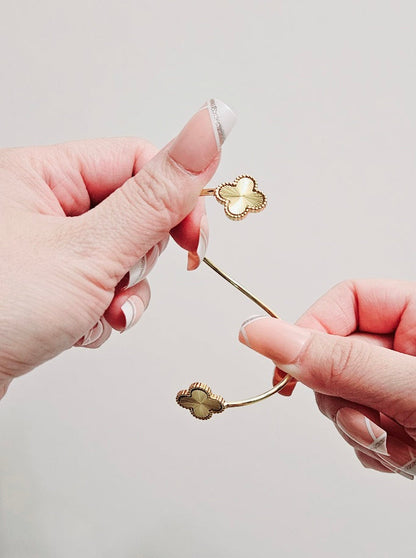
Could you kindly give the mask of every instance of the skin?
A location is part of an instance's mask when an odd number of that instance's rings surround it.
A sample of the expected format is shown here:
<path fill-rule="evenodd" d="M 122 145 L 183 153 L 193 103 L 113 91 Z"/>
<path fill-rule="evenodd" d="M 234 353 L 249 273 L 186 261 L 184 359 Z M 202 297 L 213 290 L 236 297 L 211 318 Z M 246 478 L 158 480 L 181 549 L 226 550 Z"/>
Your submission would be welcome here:
<path fill-rule="evenodd" d="M 135 138 L 104 139 L 69 143 L 55 146 L 0 150 L 0 283 L 2 287 L 0 302 L 0 396 L 4 395 L 12 379 L 25 373 L 72 346 L 81 344 L 98 325 L 102 334 L 87 347 L 98 347 L 108 338 L 113 328 L 122 330 L 126 322 L 121 307 L 130 296 L 140 312 L 149 304 L 150 290 L 147 279 L 127 289 L 122 288 L 129 270 L 146 254 L 150 256 L 155 246 L 162 252 L 170 233 L 185 250 L 192 252 L 198 247 L 200 222 L 205 210 L 199 199 L 199 193 L 212 177 L 219 162 L 219 153 L 208 112 L 204 109 L 195 114 L 175 139 L 159 152 L 146 141 Z"/>
<path fill-rule="evenodd" d="M 345 441 L 353 447 L 358 458 L 364 467 L 385 472 L 396 472 L 409 476 L 409 468 L 402 467 L 415 455 L 416 437 L 416 283 L 387 280 L 345 281 L 336 286 L 314 304 L 298 321 L 296 326 L 268 318 L 253 321 L 244 327 L 244 335 L 240 334 L 240 341 L 276 362 L 275 383 L 286 371 L 315 391 L 317 404 L 322 413 L 332 421 Z M 364 417 L 369 419 L 386 433 L 387 457 L 356 442 L 368 437 Z M 352 418 L 348 424 L 348 433 L 340 427 L 340 409 L 349 409 L 343 413 Z"/>

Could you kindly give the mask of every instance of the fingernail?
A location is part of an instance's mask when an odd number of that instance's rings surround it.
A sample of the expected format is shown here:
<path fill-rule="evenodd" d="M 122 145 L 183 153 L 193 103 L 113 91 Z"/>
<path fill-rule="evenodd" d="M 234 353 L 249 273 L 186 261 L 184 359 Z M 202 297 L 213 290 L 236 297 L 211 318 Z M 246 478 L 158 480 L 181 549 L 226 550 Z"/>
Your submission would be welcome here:
<path fill-rule="evenodd" d="M 160 241 L 158 245 L 159 247 L 159 255 L 161 255 L 163 253 L 167 246 L 169 242 L 169 236 L 167 236 L 161 241 Z"/>
<path fill-rule="evenodd" d="M 141 298 L 136 295 L 132 295 L 127 299 L 121 307 L 121 310 L 124 315 L 125 319 L 125 326 L 123 332 L 135 325 L 143 314 L 145 310 L 145 306 Z"/>
<path fill-rule="evenodd" d="M 409 480 L 414 480 L 414 475 L 408 474 L 400 470 L 396 470 L 395 472 L 400 475 L 408 479 Z"/>
<path fill-rule="evenodd" d="M 236 117 L 232 110 L 224 103 L 217 99 L 210 99 L 190 120 L 185 126 L 174 141 L 170 148 L 169 153 L 172 158 L 179 164 L 187 170 L 194 173 L 199 173 L 204 171 L 217 155 L 235 123 Z"/>
<path fill-rule="evenodd" d="M 335 419 L 337 426 L 350 438 L 362 446 L 379 454 L 388 455 L 386 442 L 387 438 L 387 432 L 360 412 L 354 409 L 345 407 L 338 410 Z"/>
<path fill-rule="evenodd" d="M 156 245 L 131 268 L 128 275 L 128 284 L 123 288 L 127 289 L 137 284 L 145 278 L 150 272 L 153 268 L 160 254 L 159 251 L 159 247 Z"/>
<path fill-rule="evenodd" d="M 129 288 L 140 282 L 144 277 L 145 272 L 147 259 L 146 255 L 144 255 L 130 270 L 128 274 L 128 282 L 124 289 Z"/>
<path fill-rule="evenodd" d="M 414 480 L 414 475 L 409 474 L 402 471 L 396 467 L 387 462 L 386 459 L 381 456 L 378 456 L 378 459 L 381 464 L 390 471 L 410 480 Z"/>
<path fill-rule="evenodd" d="M 250 319 L 243 323 L 240 330 L 239 340 L 254 350 L 267 357 L 273 360 L 276 366 L 281 370 L 297 377 L 299 372 L 298 360 L 303 349 L 311 334 L 308 330 L 288 323 L 278 319 L 265 317 L 261 320 L 258 318 Z"/>
<path fill-rule="evenodd" d="M 236 121 L 236 116 L 230 107 L 220 100 L 218 99 L 210 99 L 207 103 L 207 107 L 209 112 L 218 150 L 220 150 L 222 145 L 231 131 Z"/>
<path fill-rule="evenodd" d="M 84 337 L 84 339 L 81 345 L 81 346 L 85 346 L 93 343 L 98 340 L 101 336 L 104 330 L 103 324 L 102 323 L 100 319 L 95 325 Z"/>
<path fill-rule="evenodd" d="M 415 450 L 399 439 L 390 436 L 387 440 L 387 449 L 389 457 L 380 457 L 384 463 L 396 468 L 401 472 L 412 476 L 416 474 L 416 459 Z"/>
<path fill-rule="evenodd" d="M 264 315 L 253 315 L 245 320 L 242 324 L 240 328 L 239 334 L 239 338 L 240 342 L 241 342 L 250 348 L 252 348 L 250 344 L 250 341 L 247 335 L 246 328 L 249 324 L 253 323 L 258 320 L 265 319 L 268 317 Z"/>
<path fill-rule="evenodd" d="M 208 243 L 209 229 L 207 216 L 203 215 L 201 219 L 200 225 L 200 229 L 199 240 L 196 252 L 188 252 L 188 263 L 187 267 L 188 271 L 197 269 L 205 256 L 206 251 Z"/>

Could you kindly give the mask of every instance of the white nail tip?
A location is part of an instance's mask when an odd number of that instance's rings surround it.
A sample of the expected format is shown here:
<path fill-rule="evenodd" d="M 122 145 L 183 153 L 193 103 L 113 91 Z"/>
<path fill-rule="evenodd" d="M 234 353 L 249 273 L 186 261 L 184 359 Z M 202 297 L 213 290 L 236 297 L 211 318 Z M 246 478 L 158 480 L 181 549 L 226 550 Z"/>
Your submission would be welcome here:
<path fill-rule="evenodd" d="M 413 458 L 413 460 L 401 467 L 401 470 L 406 473 L 411 475 L 415 475 L 416 473 L 416 462 Z"/>
<path fill-rule="evenodd" d="M 98 340 L 101 336 L 104 330 L 104 327 L 100 319 L 97 323 L 84 337 L 84 339 L 82 343 L 82 346 L 86 346 L 91 344 Z"/>
<path fill-rule="evenodd" d="M 144 278 L 146 274 L 147 260 L 147 256 L 145 255 L 130 269 L 129 274 L 129 280 L 126 288 L 130 288 L 140 282 Z"/>
<path fill-rule="evenodd" d="M 121 306 L 121 311 L 123 312 L 125 319 L 125 330 L 132 326 L 134 324 L 136 316 L 136 308 L 133 302 L 128 299 L 127 299 L 125 303 Z"/>
<path fill-rule="evenodd" d="M 250 348 L 252 348 L 249 341 L 245 328 L 247 325 L 256 321 L 267 317 L 268 316 L 260 315 L 255 315 L 251 317 L 244 321 L 240 328 L 240 333 L 243 338 L 245 344 Z"/>
<path fill-rule="evenodd" d="M 369 449 L 379 454 L 380 454 L 388 456 L 389 454 L 387 448 L 387 435 L 388 434 L 384 433 L 379 436 L 379 437 L 375 439 L 371 445 L 370 444 Z"/>
<path fill-rule="evenodd" d="M 236 121 L 236 116 L 230 107 L 220 100 L 218 99 L 210 99 L 207 103 L 208 108 L 218 149 L 219 150 L 231 131 Z"/>
<path fill-rule="evenodd" d="M 241 336 L 243 337 L 245 345 L 251 348 L 251 346 L 246 332 L 243 326 L 240 330 Z"/>
<path fill-rule="evenodd" d="M 258 320 L 263 319 L 269 317 L 265 315 L 253 315 L 244 321 L 241 326 L 241 330 L 242 330 L 249 324 Z"/>
<path fill-rule="evenodd" d="M 160 248 L 159 250 L 160 254 L 163 253 L 167 246 L 169 242 L 169 236 L 166 236 L 160 243 Z"/>
<path fill-rule="evenodd" d="M 414 480 L 414 475 L 408 474 L 402 471 L 398 470 L 397 469 L 396 473 L 409 480 Z"/>
<path fill-rule="evenodd" d="M 206 237 L 203 231 L 201 229 L 200 233 L 199 244 L 198 242 L 197 252 L 200 262 L 202 262 L 202 261 L 205 256 L 207 248 L 207 244 L 208 244 Z"/>

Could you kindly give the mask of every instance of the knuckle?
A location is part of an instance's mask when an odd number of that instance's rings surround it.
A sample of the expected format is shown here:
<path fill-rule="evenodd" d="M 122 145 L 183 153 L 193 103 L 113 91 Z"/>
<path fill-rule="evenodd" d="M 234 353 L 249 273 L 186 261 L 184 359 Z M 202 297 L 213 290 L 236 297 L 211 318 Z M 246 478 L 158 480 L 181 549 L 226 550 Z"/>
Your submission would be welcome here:
<path fill-rule="evenodd" d="M 365 353 L 365 344 L 360 345 L 353 343 L 349 340 L 342 338 L 340 338 L 335 340 L 329 355 L 329 372 L 327 381 L 330 385 L 335 386 L 340 383 L 340 377 L 348 375 L 351 376 L 357 376 L 356 372 L 365 365 L 367 357 Z"/>
<path fill-rule="evenodd" d="M 132 203 L 137 206 L 137 204 L 143 205 L 148 217 L 154 216 L 157 220 L 161 229 L 169 231 L 176 222 L 179 217 L 180 211 L 180 202 L 172 169 L 170 164 L 166 164 L 161 168 L 154 168 L 150 165 L 143 168 L 140 173 L 132 177 L 132 189 L 126 189 L 126 196 L 133 196 Z"/>
<path fill-rule="evenodd" d="M 352 359 L 352 348 L 351 344 L 346 344 L 341 340 L 336 340 L 334 344 L 331 349 L 330 356 L 330 374 L 331 380 L 342 374 L 344 374 L 350 363 Z"/>

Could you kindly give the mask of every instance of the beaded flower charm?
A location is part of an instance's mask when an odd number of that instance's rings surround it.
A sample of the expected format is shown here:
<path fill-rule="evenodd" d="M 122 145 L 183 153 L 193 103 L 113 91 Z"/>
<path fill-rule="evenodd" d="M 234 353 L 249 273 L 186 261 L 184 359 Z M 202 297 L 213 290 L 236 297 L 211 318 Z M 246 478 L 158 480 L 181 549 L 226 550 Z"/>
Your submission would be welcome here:
<path fill-rule="evenodd" d="M 258 212 L 264 209 L 267 203 L 267 197 L 259 190 L 255 179 L 248 175 L 240 175 L 231 183 L 223 183 L 215 189 L 204 189 L 200 195 L 214 195 L 217 200 L 224 205 L 224 209 L 227 216 L 233 220 L 241 220 L 250 212 Z"/>
<path fill-rule="evenodd" d="M 210 419 L 213 413 L 221 413 L 225 408 L 225 400 L 220 396 L 214 395 L 209 387 L 205 384 L 197 382 L 190 385 L 189 389 L 180 391 L 177 395 L 176 400 L 179 405 L 189 410 L 194 417 L 203 420 Z"/>

